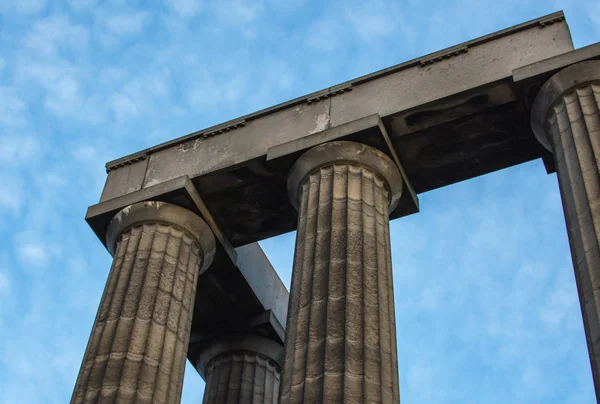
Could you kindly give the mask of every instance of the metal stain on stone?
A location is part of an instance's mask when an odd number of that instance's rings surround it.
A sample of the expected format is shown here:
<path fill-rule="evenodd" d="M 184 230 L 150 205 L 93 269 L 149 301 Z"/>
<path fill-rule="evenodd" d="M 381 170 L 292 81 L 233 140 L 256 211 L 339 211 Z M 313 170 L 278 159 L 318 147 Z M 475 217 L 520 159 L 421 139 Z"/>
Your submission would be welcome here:
<path fill-rule="evenodd" d="M 316 117 L 315 121 L 316 127 L 310 131 L 309 134 L 312 134 L 320 132 L 324 130 L 328 127 L 330 119 L 328 114 L 321 114 Z"/>

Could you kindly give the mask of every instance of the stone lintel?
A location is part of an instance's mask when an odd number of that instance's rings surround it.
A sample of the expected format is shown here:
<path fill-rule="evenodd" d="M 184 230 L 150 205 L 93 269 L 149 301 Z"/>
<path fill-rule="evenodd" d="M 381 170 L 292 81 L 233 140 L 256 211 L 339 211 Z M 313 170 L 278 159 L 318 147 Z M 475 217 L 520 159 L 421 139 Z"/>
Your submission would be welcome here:
<path fill-rule="evenodd" d="M 361 130 L 360 139 L 351 139 L 367 145 L 374 138 L 382 139 L 381 131 L 387 132 L 390 150 L 396 153 L 413 191 L 405 194 L 408 204 L 401 201 L 391 219 L 413 212 L 401 208 L 415 204 L 417 194 L 541 157 L 546 152 L 535 140 L 528 123 L 528 111 L 513 77 L 514 69 L 566 53 L 574 48 L 563 14 L 559 12 L 355 79 L 148 149 L 108 164 L 109 172 L 101 201 L 106 201 L 187 175 L 201 193 L 204 201 L 228 240 L 236 247 L 294 230 L 297 222 L 296 212 L 288 201 L 285 186 L 288 166 L 283 158 L 273 158 L 273 150 L 283 151 L 282 147 L 326 131 L 342 132 L 364 119 L 376 115 L 381 122 L 379 131 Z"/>
<path fill-rule="evenodd" d="M 584 61 L 600 59 L 600 41 L 582 48 L 574 50 L 546 59 L 518 68 L 513 71 L 513 79 L 516 83 L 528 80 L 532 80 L 544 82 L 548 79 L 555 73 L 564 68 L 570 65 Z"/>
<path fill-rule="evenodd" d="M 351 80 L 265 109 L 171 140 L 130 155 L 107 162 L 105 168 L 109 171 L 145 159 L 151 154 L 203 137 L 211 137 L 217 134 L 228 132 L 246 125 L 248 121 L 254 120 L 296 106 L 305 102 L 315 103 L 352 90 L 356 84 L 362 84 L 414 67 L 424 67 L 468 52 L 469 49 L 502 39 L 529 30 L 539 30 L 551 25 L 566 27 L 563 11 L 560 11 L 513 26 L 433 53 L 369 74 Z M 572 48 L 572 43 L 568 44 Z"/>

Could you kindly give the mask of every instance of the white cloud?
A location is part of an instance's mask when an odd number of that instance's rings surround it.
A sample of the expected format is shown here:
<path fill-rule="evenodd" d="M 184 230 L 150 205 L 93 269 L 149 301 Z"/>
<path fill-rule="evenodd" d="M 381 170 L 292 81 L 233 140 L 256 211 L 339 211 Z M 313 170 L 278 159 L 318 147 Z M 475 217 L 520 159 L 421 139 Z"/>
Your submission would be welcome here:
<path fill-rule="evenodd" d="M 3 174 L 2 179 L 2 184 L 0 187 L 0 216 L 3 214 L 17 215 L 22 211 L 23 197 L 23 188 L 22 181 L 17 177 L 6 174 Z"/>
<path fill-rule="evenodd" d="M 78 162 L 86 163 L 92 161 L 95 163 L 97 162 L 99 153 L 97 148 L 93 146 L 89 145 L 82 145 L 77 147 L 73 153 L 73 155 Z"/>
<path fill-rule="evenodd" d="M 85 11 L 89 10 L 97 4 L 97 0 L 67 0 L 67 3 L 68 1 L 70 7 L 75 11 Z"/>
<path fill-rule="evenodd" d="M 564 267 L 557 273 L 553 283 L 546 289 L 546 298 L 543 306 L 539 308 L 539 314 L 540 322 L 544 327 L 544 332 L 553 333 L 576 329 L 580 327 L 580 318 L 574 318 L 570 317 L 570 313 L 577 312 L 579 308 L 578 300 L 573 297 L 578 295 L 574 285 L 574 276 L 573 269 Z"/>
<path fill-rule="evenodd" d="M 52 263 L 52 260 L 61 256 L 61 245 L 57 244 L 59 241 L 59 237 L 64 240 L 67 239 L 60 232 L 60 228 L 56 228 L 56 217 L 52 217 L 53 210 L 56 209 L 56 205 L 46 200 L 41 206 L 35 205 L 35 210 L 29 212 L 25 219 L 22 232 L 15 234 L 14 239 L 14 250 L 21 265 L 20 266 L 25 273 L 37 274 L 36 269 L 43 268 Z M 56 196 L 59 192 L 49 192 Z M 51 191 L 55 190 L 48 187 Z M 43 220 L 40 218 L 47 218 Z"/>
<path fill-rule="evenodd" d="M 30 33 L 26 36 L 25 41 L 26 45 L 33 50 L 48 55 L 57 53 L 60 49 L 65 48 L 71 50 L 80 51 L 86 48 L 88 44 L 89 36 L 88 32 L 83 25 L 76 24 L 72 24 L 67 16 L 63 15 L 57 14 L 38 21 L 34 24 Z"/>
<path fill-rule="evenodd" d="M 38 13 L 44 9 L 46 5 L 46 0 L 4 0 L 0 5 L 0 12 L 5 11 L 13 11 L 19 14 L 34 14 Z"/>
<path fill-rule="evenodd" d="M 264 10 L 264 6 L 261 1 L 243 0 L 223 0 L 216 3 L 216 12 L 223 20 L 235 26 L 242 26 L 257 21 L 261 16 Z"/>
<path fill-rule="evenodd" d="M 8 295 L 11 291 L 11 281 L 7 273 L 0 271 L 0 297 Z"/>
<path fill-rule="evenodd" d="M 202 2 L 199 0 L 166 0 L 167 5 L 171 8 L 178 14 L 183 17 L 189 18 L 197 14 L 201 10 L 202 6 Z"/>
<path fill-rule="evenodd" d="M 45 248 L 40 244 L 30 243 L 32 244 L 25 244 L 18 247 L 17 251 L 20 259 L 23 265 L 40 267 L 45 265 L 48 261 L 49 257 L 49 254 Z"/>
<path fill-rule="evenodd" d="M 97 123 L 101 120 L 108 106 L 98 93 L 94 92 L 94 89 L 105 90 L 97 83 L 98 79 L 95 75 L 90 79 L 90 73 L 94 71 L 82 65 L 75 65 L 60 57 L 53 57 L 50 61 L 42 62 L 30 55 L 26 55 L 18 63 L 18 78 L 20 82 L 34 83 L 46 91 L 42 100 L 42 104 L 47 111 L 59 118 L 66 118 L 84 122 Z"/>
<path fill-rule="evenodd" d="M 394 4 L 388 4 L 377 1 L 378 2 L 367 2 L 349 5 L 345 12 L 345 16 L 361 40 L 368 42 L 379 40 L 393 33 L 400 27 L 407 26 L 401 11 L 400 7 Z M 405 42 L 408 38 L 403 38 Z"/>
<path fill-rule="evenodd" d="M 524 384 L 538 399 L 548 395 L 548 389 L 545 385 L 544 378 L 543 374 L 541 370 L 537 365 L 529 364 L 525 366 L 522 372 L 521 377 Z"/>
<path fill-rule="evenodd" d="M 272 8 L 279 11 L 288 12 L 296 12 L 301 11 L 301 7 L 306 5 L 307 0 L 267 0 L 268 5 Z"/>
<path fill-rule="evenodd" d="M 132 118 L 138 114 L 138 108 L 137 104 L 128 94 L 124 93 L 115 94 L 112 98 L 112 108 L 115 115 L 118 121 L 124 121 Z"/>
<path fill-rule="evenodd" d="M 30 13 L 36 13 L 40 12 L 44 8 L 46 4 L 46 0 L 16 0 L 16 6 L 17 12 L 29 14 Z"/>
<path fill-rule="evenodd" d="M 40 86 L 44 91 L 40 100 L 39 96 L 28 100 L 31 108 L 35 108 L 40 101 L 47 111 L 59 118 L 67 118 L 90 122 L 97 122 L 102 109 L 96 101 L 93 93 L 89 95 L 89 86 L 93 86 L 96 78 L 93 74 L 94 68 L 86 64 L 86 53 L 89 43 L 89 34 L 87 29 L 84 25 L 73 22 L 68 16 L 60 14 L 53 14 L 34 23 L 28 34 L 23 37 L 21 46 L 15 57 L 16 63 L 13 81 L 16 86 L 39 92 Z"/>
<path fill-rule="evenodd" d="M 121 36 L 129 36 L 139 34 L 142 30 L 145 24 L 148 19 L 148 15 L 144 12 L 141 11 L 127 14 L 114 15 L 108 16 L 105 22 L 110 31 Z"/>
<path fill-rule="evenodd" d="M 27 107 L 25 103 L 16 93 L 14 89 L 4 87 L 0 87 L 0 124 L 8 128 L 21 127 L 26 123 L 25 116 L 27 111 Z"/>
<path fill-rule="evenodd" d="M 247 76 L 241 71 L 235 72 L 231 72 L 228 76 L 226 81 L 222 81 L 220 75 L 207 69 L 196 71 L 194 79 L 189 83 L 187 91 L 187 97 L 189 104 L 192 108 L 218 108 L 224 105 L 230 105 L 238 103 L 247 90 Z"/>
<path fill-rule="evenodd" d="M 41 149 L 39 143 L 35 137 L 31 136 L 2 136 L 0 139 L 0 166 L 5 164 L 14 167 L 23 163 L 26 163 L 32 159 L 41 157 L 39 155 Z"/>
<path fill-rule="evenodd" d="M 336 49 L 341 45 L 343 32 L 343 26 L 336 21 L 331 21 L 324 19 L 314 22 L 307 30 L 308 34 L 305 41 L 306 44 L 309 48 L 321 51 L 330 51 Z"/>
<path fill-rule="evenodd" d="M 407 364 L 408 370 L 406 377 L 406 381 L 411 388 L 420 391 L 423 395 L 424 399 L 431 397 L 431 392 L 436 384 L 432 368 L 426 364 L 421 362 L 419 363 L 413 363 Z"/>
<path fill-rule="evenodd" d="M 72 76 L 65 75 L 56 78 L 56 81 L 49 86 L 51 89 L 46 99 L 44 104 L 47 109 L 58 116 L 70 116 L 82 107 L 81 94 L 78 81 Z"/>

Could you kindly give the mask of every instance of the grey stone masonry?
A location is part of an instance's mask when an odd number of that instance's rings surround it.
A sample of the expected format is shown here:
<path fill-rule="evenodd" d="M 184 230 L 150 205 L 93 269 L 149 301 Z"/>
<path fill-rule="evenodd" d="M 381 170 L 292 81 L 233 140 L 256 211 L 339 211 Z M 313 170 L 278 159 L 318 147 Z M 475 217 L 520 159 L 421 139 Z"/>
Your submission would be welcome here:
<path fill-rule="evenodd" d="M 196 365 L 197 369 L 206 381 L 203 404 L 277 404 L 281 377 L 281 365 L 283 358 L 283 347 L 274 341 L 266 338 L 251 334 L 243 334 L 241 335 L 223 335 L 218 337 L 200 353 Z"/>
<path fill-rule="evenodd" d="M 238 352 L 233 351 L 222 355 L 211 362 L 206 373 L 207 377 L 203 403 L 210 404 L 277 404 L 280 381 L 280 370 L 278 366 L 270 362 L 268 358 L 256 353 L 242 351 Z"/>
<path fill-rule="evenodd" d="M 397 167 L 391 159 L 377 149 L 354 142 L 337 141 L 320 145 L 303 154 L 296 162 L 289 176 L 288 189 L 293 204 L 298 207 L 298 226 L 287 325 L 284 365 L 280 403 L 399 403 L 399 391 L 394 303 L 389 226 L 389 214 L 401 193 L 402 181 Z"/>
<path fill-rule="evenodd" d="M 197 279 L 200 272 L 208 268 L 215 254 L 215 242 L 212 232 L 201 218 L 186 209 L 161 202 L 142 202 L 130 206 L 120 211 L 110 223 L 107 235 L 107 245 L 114 258 L 77 381 L 71 403 L 179 403 L 181 394 Z"/>
<path fill-rule="evenodd" d="M 600 180 L 600 61 L 588 61 L 575 64 L 563 69 L 550 78 L 541 88 L 533 105 L 532 112 L 532 126 L 539 141 L 554 154 L 555 163 L 567 227 L 587 342 L 596 392 L 596 396 L 600 398 Z"/>

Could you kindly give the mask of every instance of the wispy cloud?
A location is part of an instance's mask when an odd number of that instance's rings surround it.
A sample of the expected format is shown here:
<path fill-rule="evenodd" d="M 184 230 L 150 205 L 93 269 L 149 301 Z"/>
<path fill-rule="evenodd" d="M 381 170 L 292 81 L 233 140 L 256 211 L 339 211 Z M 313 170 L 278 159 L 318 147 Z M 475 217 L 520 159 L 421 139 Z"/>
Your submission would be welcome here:
<path fill-rule="evenodd" d="M 185 18 L 193 17 L 195 15 L 202 9 L 202 1 L 198 0 L 167 0 L 166 2 L 168 6 L 174 10 L 177 14 Z"/>
<path fill-rule="evenodd" d="M 4 267 L 0 272 L 0 297 L 6 296 L 6 295 L 10 293 L 11 289 L 11 281 L 7 273 L 5 272 L 4 271 Z"/>
<path fill-rule="evenodd" d="M 26 15 L 35 14 L 43 11 L 46 5 L 46 0 L 8 0 L 0 4 L 0 11 L 9 12 L 15 12 L 18 14 L 22 14 Z"/>
<path fill-rule="evenodd" d="M 127 36 L 138 34 L 141 32 L 148 18 L 146 13 L 139 11 L 131 13 L 109 16 L 106 20 L 106 24 L 109 30 L 118 35 Z"/>
<path fill-rule="evenodd" d="M 56 14 L 42 19 L 34 23 L 32 29 L 25 39 L 25 45 L 33 51 L 48 55 L 55 54 L 62 49 L 73 50 L 81 50 L 87 46 L 89 38 L 88 32 L 81 24 L 73 24 L 66 15 Z"/>

